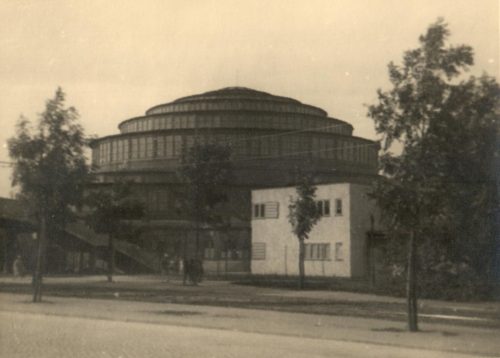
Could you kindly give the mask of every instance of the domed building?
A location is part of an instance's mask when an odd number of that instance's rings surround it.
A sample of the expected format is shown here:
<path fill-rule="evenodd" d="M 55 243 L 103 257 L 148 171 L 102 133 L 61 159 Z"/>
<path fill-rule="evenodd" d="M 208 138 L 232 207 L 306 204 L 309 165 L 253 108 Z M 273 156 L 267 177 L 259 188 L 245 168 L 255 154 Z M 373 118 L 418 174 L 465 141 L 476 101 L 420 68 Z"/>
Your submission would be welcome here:
<path fill-rule="evenodd" d="M 190 148 L 194 142 L 227 144 L 231 146 L 234 172 L 234 180 L 227 190 L 229 198 L 226 210 L 228 218 L 224 228 L 204 227 L 202 239 L 205 269 L 209 271 L 249 271 L 250 254 L 251 190 L 256 189 L 293 185 L 296 168 L 313 173 L 317 183 L 347 182 L 366 183 L 376 177 L 378 143 L 352 135 L 353 128 L 349 123 L 328 116 L 324 110 L 292 99 L 246 88 L 232 87 L 185 97 L 149 108 L 144 115 L 125 120 L 119 124 L 119 134 L 99 138 L 92 142 L 92 160 L 95 167 L 95 185 L 104 186 L 113 183 L 116 179 L 133 181 L 133 192 L 144 201 L 148 216 L 143 220 L 142 241 L 146 247 L 178 257 L 188 257 L 193 251 L 194 228 L 180 207 L 183 185 L 177 173 L 183 151 Z"/>

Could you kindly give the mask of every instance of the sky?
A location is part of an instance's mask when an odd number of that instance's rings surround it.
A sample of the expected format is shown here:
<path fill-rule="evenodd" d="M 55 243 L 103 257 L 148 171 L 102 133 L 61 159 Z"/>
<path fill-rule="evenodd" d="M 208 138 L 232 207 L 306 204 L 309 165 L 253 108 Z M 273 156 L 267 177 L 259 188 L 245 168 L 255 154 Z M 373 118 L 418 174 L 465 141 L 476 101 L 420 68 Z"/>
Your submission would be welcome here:
<path fill-rule="evenodd" d="M 391 61 L 400 63 L 404 51 L 418 47 L 418 38 L 430 24 L 443 17 L 451 30 L 450 44 L 470 44 L 475 50 L 475 65 L 468 71 L 473 75 L 489 74 L 499 79 L 499 0 L 301 0 L 171 0 L 0 0 L 0 197 L 9 197 L 13 192 L 10 183 L 11 168 L 1 162 L 10 162 L 6 141 L 15 134 L 15 125 L 21 113 L 34 122 L 59 85 L 67 93 L 67 105 L 76 107 L 86 134 L 101 136 L 118 133 L 117 125 L 123 120 L 143 114 L 150 107 L 189 95 L 231 86 L 243 86 L 291 98 L 325 109 L 330 116 L 350 122 L 354 127 L 354 135 L 376 139 L 372 120 L 367 117 L 366 105 L 375 103 L 377 88 L 388 88 L 387 64 Z"/>

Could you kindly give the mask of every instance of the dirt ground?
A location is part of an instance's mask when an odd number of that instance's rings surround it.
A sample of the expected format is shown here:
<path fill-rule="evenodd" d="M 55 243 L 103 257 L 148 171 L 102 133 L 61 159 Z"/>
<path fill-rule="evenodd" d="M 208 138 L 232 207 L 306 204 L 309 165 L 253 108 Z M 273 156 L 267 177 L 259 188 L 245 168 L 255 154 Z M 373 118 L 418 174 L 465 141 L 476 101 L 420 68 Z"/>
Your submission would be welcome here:
<path fill-rule="evenodd" d="M 199 286 L 183 285 L 181 277 L 171 277 L 167 280 L 159 276 L 115 276 L 115 282 L 109 284 L 103 276 L 69 276 L 65 277 L 45 277 L 43 294 L 50 296 L 121 300 L 160 303 L 170 303 L 265 310 L 323 315 L 374 318 L 379 318 L 393 321 L 404 322 L 406 318 L 406 304 L 403 298 L 329 290 L 309 290 L 281 289 L 234 284 L 229 281 L 214 280 L 204 281 Z M 430 322 L 489 328 L 500 328 L 500 302 L 461 303 L 431 300 L 419 300 L 419 314 L 421 322 Z M 29 294 L 31 290 L 31 282 L 29 277 L 19 278 L 5 276 L 0 278 L 0 292 Z"/>

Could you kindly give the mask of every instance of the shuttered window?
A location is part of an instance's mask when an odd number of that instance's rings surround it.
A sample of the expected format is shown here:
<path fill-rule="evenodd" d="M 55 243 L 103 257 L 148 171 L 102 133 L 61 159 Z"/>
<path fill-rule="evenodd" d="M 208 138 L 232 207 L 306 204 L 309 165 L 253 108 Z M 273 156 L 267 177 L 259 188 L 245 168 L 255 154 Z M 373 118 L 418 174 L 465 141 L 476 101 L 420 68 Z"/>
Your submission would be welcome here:
<path fill-rule="evenodd" d="M 279 216 L 279 203 L 277 202 L 268 202 L 264 203 L 257 203 L 253 205 L 253 217 L 256 218 L 262 218 L 260 219 L 269 218 L 278 218 Z"/>
<path fill-rule="evenodd" d="M 307 260 L 329 260 L 330 258 L 330 244 L 328 243 L 308 243 L 306 244 L 305 245 L 305 255 L 304 259 Z"/>
<path fill-rule="evenodd" d="M 256 242 L 252 243 L 252 250 L 251 252 L 252 256 L 252 260 L 265 260 L 266 258 L 266 243 L 262 242 Z"/>
<path fill-rule="evenodd" d="M 265 218 L 278 218 L 279 216 L 279 203 L 277 202 L 267 202 L 269 203 L 265 203 L 265 210 L 264 214 Z"/>

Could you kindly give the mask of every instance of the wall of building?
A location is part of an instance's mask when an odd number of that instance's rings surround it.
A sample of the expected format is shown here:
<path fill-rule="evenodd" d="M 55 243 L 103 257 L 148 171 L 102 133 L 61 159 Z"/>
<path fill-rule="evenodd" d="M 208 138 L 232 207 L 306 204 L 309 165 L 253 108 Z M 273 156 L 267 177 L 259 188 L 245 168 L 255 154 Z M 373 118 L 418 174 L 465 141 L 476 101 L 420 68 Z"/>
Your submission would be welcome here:
<path fill-rule="evenodd" d="M 364 183 L 372 179 L 377 173 L 377 158 L 378 144 L 373 141 L 353 136 L 353 128 L 349 123 L 330 117 L 323 109 L 303 104 L 296 100 L 244 88 L 227 88 L 182 98 L 169 103 L 158 105 L 146 111 L 146 115 L 125 120 L 119 125 L 120 133 L 92 141 L 92 161 L 95 166 L 93 187 L 111 185 L 118 179 L 134 182 L 134 191 L 145 204 L 147 225 L 151 230 L 145 230 L 142 237 L 146 246 L 168 235 L 157 228 L 163 224 L 163 231 L 174 220 L 190 220 L 179 209 L 178 204 L 182 199 L 184 183 L 177 174 L 182 153 L 192 147 L 195 142 L 227 144 L 231 146 L 234 177 L 229 188 L 229 199 L 225 213 L 233 220 L 240 221 L 248 231 L 250 223 L 250 190 L 255 189 L 292 185 L 295 168 L 299 165 L 305 170 L 315 175 L 319 183 L 326 183 L 347 181 Z M 327 274 L 350 275 L 349 260 L 334 258 L 335 240 L 329 246 L 330 260 L 308 260 L 305 268 L 317 274 Z M 296 271 L 297 239 L 288 236 L 280 248 L 280 257 L 287 256 L 280 270 L 286 274 L 292 274 Z M 327 222 L 332 221 L 337 237 L 346 237 L 344 221 L 350 214 L 347 198 L 343 216 L 325 217 L 316 229 L 316 240 L 324 240 L 322 231 Z M 289 225 L 286 217 L 288 198 L 281 206 L 281 214 L 277 221 L 284 227 Z M 343 242 L 342 255 L 350 255 L 350 246 Z M 183 235 L 174 235 L 169 240 L 186 240 Z M 240 264 L 247 268 L 247 263 L 242 260 Z M 240 251 L 246 251 L 246 247 L 239 247 Z"/>
<path fill-rule="evenodd" d="M 274 157 L 285 156 L 292 161 L 298 158 L 322 159 L 337 163 L 345 163 L 357 171 L 361 171 L 366 174 L 375 172 L 378 146 L 370 141 L 356 137 L 326 133 L 288 134 L 284 136 L 273 136 L 273 132 L 246 128 L 239 131 L 228 129 L 222 129 L 217 132 L 200 130 L 196 133 L 183 131 L 163 131 L 125 134 L 104 138 L 93 143 L 93 164 L 98 165 L 101 171 L 118 170 L 175 167 L 184 150 L 188 150 L 197 140 L 208 143 L 219 143 L 231 146 L 234 160 L 245 158 L 262 159 L 268 161 Z"/>
<path fill-rule="evenodd" d="M 363 254 L 353 254 L 352 237 L 354 233 L 356 242 L 354 246 L 356 250 L 360 247 L 359 243 L 362 239 L 362 230 L 367 225 L 355 222 L 358 226 L 357 230 L 352 229 L 352 218 L 353 214 L 352 203 L 353 198 L 352 193 L 360 190 L 361 186 L 353 186 L 347 183 L 326 185 L 317 185 L 316 200 L 330 200 L 330 215 L 323 216 L 314 228 L 306 241 L 306 245 L 327 244 L 327 250 L 326 257 L 314 259 L 306 259 L 305 264 L 306 276 L 333 276 L 348 277 L 359 275 L 365 268 L 358 258 Z M 254 274 L 298 275 L 298 240 L 291 231 L 291 226 L 288 220 L 288 206 L 290 202 L 290 198 L 296 195 L 294 187 L 276 189 L 256 190 L 252 192 L 252 204 L 278 202 L 279 212 L 276 218 L 252 218 L 252 254 L 251 269 Z M 336 200 L 342 200 L 342 212 L 337 215 L 335 206 Z M 359 208 L 363 203 L 363 196 L 355 195 L 353 200 L 360 201 L 353 205 Z M 262 245 L 265 244 L 265 259 L 256 259 L 256 254 L 261 255 Z M 354 262 L 351 257 L 355 257 Z"/>
<path fill-rule="evenodd" d="M 351 234 L 351 258 L 350 256 L 352 270 L 351 272 L 352 276 L 362 276 L 366 274 L 367 270 L 367 232 L 371 230 L 379 230 L 380 215 L 374 200 L 370 198 L 368 194 L 371 190 L 370 186 L 354 184 L 350 184 L 350 200 Z"/>
<path fill-rule="evenodd" d="M 367 232 L 372 229 L 378 230 L 379 215 L 374 201 L 368 197 L 370 186 L 350 183 L 317 185 L 316 201 L 329 201 L 329 214 L 323 216 L 310 233 L 310 237 L 306 241 L 306 245 L 317 245 L 309 255 L 306 248 L 305 272 L 309 276 L 361 277 L 367 274 L 367 248 L 366 244 Z M 291 226 L 288 220 L 288 206 L 292 197 L 296 196 L 295 187 L 258 190 L 252 191 L 252 200 L 253 206 L 263 204 L 277 203 L 277 215 L 273 205 L 273 215 L 268 218 L 256 218 L 254 211 L 252 221 L 252 250 L 251 273 L 259 274 L 298 275 L 298 253 L 299 247 L 298 240 L 291 231 Z M 341 200 L 341 213 L 337 213 L 337 200 Z M 314 252 L 314 249 L 323 252 Z"/>

